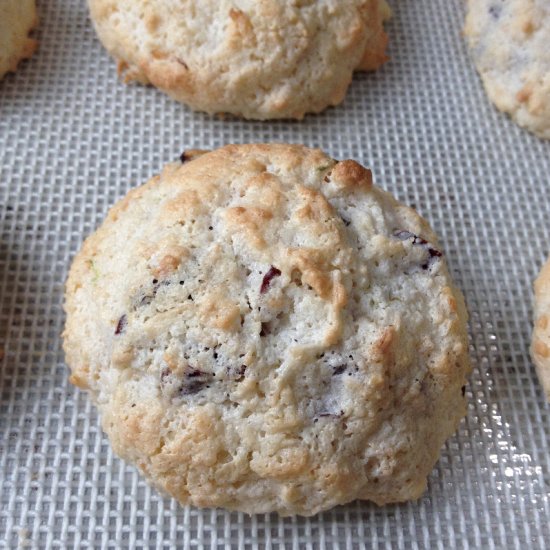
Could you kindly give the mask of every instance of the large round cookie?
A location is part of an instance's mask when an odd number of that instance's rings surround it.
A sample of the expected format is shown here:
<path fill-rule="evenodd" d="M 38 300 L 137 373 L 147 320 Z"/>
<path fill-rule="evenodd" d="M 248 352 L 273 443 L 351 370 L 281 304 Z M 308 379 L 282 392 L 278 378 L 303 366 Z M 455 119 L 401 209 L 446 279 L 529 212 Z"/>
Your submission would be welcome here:
<path fill-rule="evenodd" d="M 545 0 L 468 0 L 468 10 L 465 28 L 465 33 L 472 51 L 474 61 L 482 79 L 489 98 L 501 110 L 511 115 L 518 124 L 542 138 L 550 139 L 550 2 Z"/>
<path fill-rule="evenodd" d="M 29 33 L 34 27 L 37 21 L 35 0 L 0 0 L 0 80 L 8 71 L 15 71 L 19 62 L 23 59 L 30 57 L 36 48 L 36 41 L 28 37 Z"/>
<path fill-rule="evenodd" d="M 534 329 L 532 339 L 531 352 L 536 368 L 539 379 L 543 387 L 547 399 L 550 403 L 550 258 L 549 258 L 536 279 L 534 286 L 535 291 L 534 314 Z"/>
<path fill-rule="evenodd" d="M 152 84 L 194 109 L 211 113 L 224 112 L 254 119 L 301 118 L 308 112 L 317 112 L 342 101 L 356 69 L 375 69 L 386 60 L 385 51 L 387 39 L 382 27 L 383 20 L 390 15 L 385 0 L 348 0 L 344 2 L 329 0 L 282 2 L 278 0 L 242 0 L 238 2 L 226 0 L 189 0 L 88 0 L 92 19 L 100 39 L 106 48 L 118 62 L 119 70 L 127 81 L 135 80 Z"/>
<path fill-rule="evenodd" d="M 425 220 L 372 184 L 371 172 L 350 159 L 339 163 L 317 150 L 287 145 L 245 145 L 226 147 L 165 168 L 161 175 L 132 191 L 112 209 L 103 225 L 88 239 L 74 261 L 67 281 L 64 347 L 74 383 L 89 390 L 101 413 L 103 425 L 117 454 L 137 465 L 151 481 L 184 503 L 200 506 L 220 506 L 252 513 L 311 514 L 354 499 L 369 499 L 381 504 L 419 498 L 442 445 L 465 414 L 464 384 L 469 368 L 465 303 L 450 279 L 441 248 Z"/>

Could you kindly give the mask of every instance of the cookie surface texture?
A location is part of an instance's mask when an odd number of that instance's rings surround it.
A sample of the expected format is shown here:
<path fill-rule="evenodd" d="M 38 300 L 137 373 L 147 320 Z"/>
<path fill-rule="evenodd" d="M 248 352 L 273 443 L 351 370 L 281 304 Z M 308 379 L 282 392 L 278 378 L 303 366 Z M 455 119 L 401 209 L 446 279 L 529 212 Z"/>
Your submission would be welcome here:
<path fill-rule="evenodd" d="M 501 110 L 510 115 L 516 123 L 544 139 L 550 139 L 550 3 L 546 0 L 469 0 L 465 29 L 465 34 L 471 48 L 474 61 L 490 100 Z"/>
<path fill-rule="evenodd" d="M 30 57 L 35 49 L 37 44 L 34 39 L 29 38 L 29 32 L 36 26 L 37 20 L 35 0 L 2 0 L 0 3 L 0 79 L 8 72 L 15 71 L 19 62 L 23 59 Z"/>
<path fill-rule="evenodd" d="M 549 258 L 541 270 L 535 282 L 534 322 L 534 326 L 531 349 L 531 354 L 536 367 L 538 377 L 542 385 L 547 400 L 550 402 L 550 260 Z"/>
<path fill-rule="evenodd" d="M 228 146 L 167 167 L 112 208 L 102 226 L 88 238 L 73 263 L 67 283 L 64 346 L 73 384 L 90 390 L 116 454 L 136 465 L 153 483 L 182 502 L 202 507 L 218 506 L 253 513 L 310 514 L 356 499 L 369 499 L 381 504 L 419 498 L 446 438 L 454 432 L 466 409 L 462 388 L 469 370 L 464 302 L 451 280 L 435 236 L 423 218 L 372 184 L 371 172 L 352 160 L 337 162 L 316 149 L 275 144 Z"/>
<path fill-rule="evenodd" d="M 119 71 L 125 80 L 151 84 L 194 109 L 211 113 L 229 113 L 251 119 L 302 118 L 305 113 L 318 112 L 343 100 L 354 70 L 373 70 L 386 60 L 385 49 L 387 41 L 382 25 L 389 16 L 389 9 L 384 0 L 327 0 L 282 2 L 278 0 L 201 0 L 175 1 L 161 0 L 88 0 L 92 20 L 102 43 L 118 63 Z"/>

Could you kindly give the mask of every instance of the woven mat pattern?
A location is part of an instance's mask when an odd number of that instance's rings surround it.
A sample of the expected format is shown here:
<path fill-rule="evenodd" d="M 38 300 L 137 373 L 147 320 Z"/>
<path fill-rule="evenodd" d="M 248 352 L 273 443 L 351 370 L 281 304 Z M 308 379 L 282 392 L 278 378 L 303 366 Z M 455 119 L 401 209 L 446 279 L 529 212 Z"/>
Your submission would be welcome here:
<path fill-rule="evenodd" d="M 0 548 L 289 548 L 293 549 L 410 548 L 543 548 L 550 542 L 550 408 L 545 403 L 528 354 L 532 309 L 532 281 L 550 248 L 550 142 L 538 141 L 489 105 L 461 37 L 463 5 L 461 0 L 392 0 L 395 16 L 389 24 L 391 61 L 378 73 L 357 75 L 343 105 L 299 122 L 249 122 L 194 113 L 151 88 L 123 85 L 117 80 L 115 67 L 95 37 L 83 0 L 38 0 L 40 51 L 0 84 L 0 347 L 5 351 L 0 366 Z M 465 293 L 470 312 L 471 353 L 474 369 L 468 388 L 468 416 L 443 449 L 441 459 L 430 477 L 428 491 L 418 502 L 380 508 L 370 503 L 354 503 L 306 519 L 183 508 L 149 488 L 135 470 L 113 456 L 87 395 L 69 385 L 61 347 L 63 284 L 70 261 L 86 236 L 101 222 L 109 206 L 187 148 L 213 148 L 230 142 L 285 141 L 320 147 L 338 159 L 354 158 L 372 168 L 376 182 L 427 216 L 439 234 L 457 284 Z"/>

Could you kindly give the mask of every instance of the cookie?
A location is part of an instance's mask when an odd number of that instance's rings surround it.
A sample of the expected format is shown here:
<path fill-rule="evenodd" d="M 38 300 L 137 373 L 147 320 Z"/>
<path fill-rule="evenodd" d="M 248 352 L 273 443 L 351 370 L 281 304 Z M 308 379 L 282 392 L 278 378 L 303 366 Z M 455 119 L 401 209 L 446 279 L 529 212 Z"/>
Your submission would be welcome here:
<path fill-rule="evenodd" d="M 549 258 L 536 279 L 534 286 L 535 293 L 534 310 L 534 328 L 532 337 L 531 354 L 536 367 L 537 374 L 545 393 L 546 398 L 550 403 L 550 258 Z"/>
<path fill-rule="evenodd" d="M 0 80 L 7 72 L 15 71 L 19 62 L 23 59 L 30 57 L 36 48 L 37 42 L 28 36 L 30 31 L 34 28 L 37 23 L 35 0 L 2 0 L 0 3 Z"/>
<path fill-rule="evenodd" d="M 510 115 L 516 123 L 540 137 L 546 139 L 550 139 L 550 3 L 546 0 L 468 0 L 468 10 L 465 27 L 465 34 L 471 49 L 474 61 L 490 100 L 501 110 Z"/>
<path fill-rule="evenodd" d="M 313 2 L 281 2 L 277 0 L 259 0 L 241 4 L 224 0 L 194 0 L 176 3 L 166 0 L 88 0 L 92 20 L 101 42 L 117 61 L 119 71 L 125 80 L 152 84 L 172 97 L 196 110 L 212 113 L 229 113 L 251 119 L 293 118 L 300 119 L 307 113 L 316 113 L 343 100 L 354 70 L 374 70 L 387 60 L 385 52 L 387 40 L 382 24 L 389 16 L 389 9 L 384 0 L 350 0 L 343 2 L 320 0 Z"/>
<path fill-rule="evenodd" d="M 113 206 L 102 226 L 85 241 L 70 270 L 66 288 L 64 347 L 73 383 L 89 391 L 101 414 L 103 426 L 117 455 L 137 465 L 152 483 L 185 504 L 241 510 L 250 513 L 311 514 L 356 499 L 368 499 L 380 504 L 419 498 L 446 438 L 454 432 L 465 413 L 464 385 L 469 365 L 464 301 L 450 279 L 441 247 L 429 226 L 418 214 L 372 184 L 371 172 L 353 160 L 337 162 L 320 151 L 295 145 L 231 145 L 206 154 L 194 151 Z"/>

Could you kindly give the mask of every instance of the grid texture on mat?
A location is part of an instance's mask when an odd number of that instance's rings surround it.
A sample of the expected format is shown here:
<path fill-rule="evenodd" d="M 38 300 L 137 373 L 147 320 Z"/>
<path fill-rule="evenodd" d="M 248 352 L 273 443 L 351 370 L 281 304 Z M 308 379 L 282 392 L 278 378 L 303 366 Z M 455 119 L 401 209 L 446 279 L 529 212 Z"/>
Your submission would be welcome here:
<path fill-rule="evenodd" d="M 395 16 L 389 25 L 391 61 L 378 73 L 357 76 L 343 105 L 299 123 L 280 122 L 260 123 L 215 118 L 191 112 L 154 89 L 118 83 L 114 65 L 95 38 L 83 1 L 39 1 L 39 52 L 0 84 L 0 347 L 5 351 L 0 370 L 0 548 L 413 548 L 544 548 L 550 539 L 550 408 L 544 402 L 528 354 L 531 313 L 531 283 L 550 247 L 550 146 L 516 127 L 488 104 L 460 35 L 464 10 L 461 0 L 392 0 Z M 285 141 L 320 147 L 337 158 L 354 158 L 373 168 L 376 182 L 419 210 L 438 231 L 457 282 L 464 292 L 470 309 L 471 356 L 475 368 L 468 387 L 469 411 L 457 434 L 448 441 L 430 478 L 428 491 L 418 502 L 380 508 L 370 503 L 353 503 L 307 519 L 263 515 L 251 517 L 223 511 L 183 508 L 149 488 L 134 469 L 113 456 L 88 397 L 69 385 L 61 347 L 63 282 L 71 259 L 86 236 L 99 224 L 110 205 L 188 147 L 213 148 L 228 142 Z"/>

